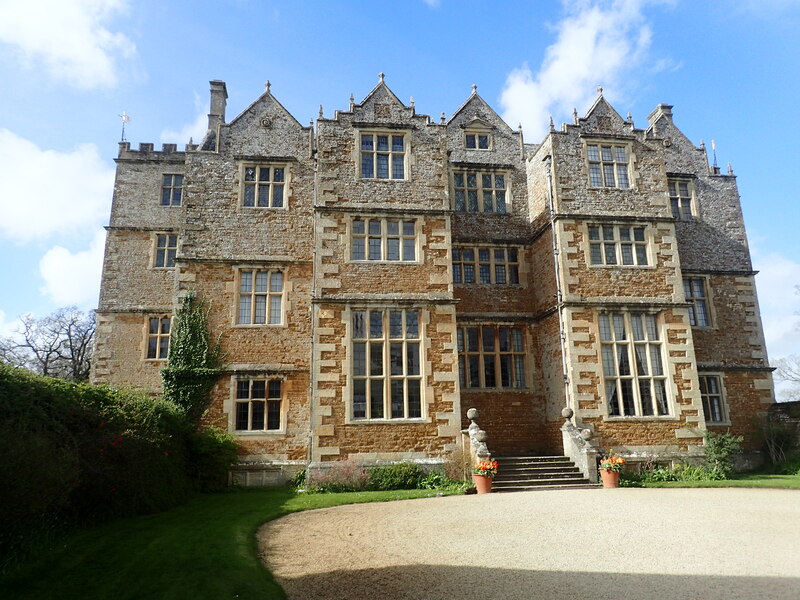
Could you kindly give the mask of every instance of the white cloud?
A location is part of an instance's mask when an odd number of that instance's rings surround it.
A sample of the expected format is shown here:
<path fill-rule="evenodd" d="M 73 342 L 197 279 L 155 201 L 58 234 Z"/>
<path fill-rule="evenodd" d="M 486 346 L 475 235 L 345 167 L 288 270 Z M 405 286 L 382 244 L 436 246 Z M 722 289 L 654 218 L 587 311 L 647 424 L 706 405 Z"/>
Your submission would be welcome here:
<path fill-rule="evenodd" d="M 526 63 L 509 73 L 500 99 L 504 119 L 515 128 L 517 123 L 522 123 L 528 141 L 537 142 L 545 135 L 550 113 L 559 121 L 565 120 L 575 106 L 583 114 L 596 97 L 596 85 L 604 85 L 605 96 L 611 100 L 623 90 L 634 85 L 631 74 L 644 61 L 651 42 L 652 32 L 641 11 L 648 0 L 575 0 L 563 2 L 567 15 L 553 27 L 557 34 L 557 40 L 547 48 L 545 58 L 535 75 Z"/>
<path fill-rule="evenodd" d="M 800 299 L 795 286 L 800 284 L 800 264 L 778 253 L 774 252 L 764 255 L 755 248 L 751 248 L 754 262 L 754 268 L 760 272 L 756 277 L 756 282 L 763 325 L 770 361 L 793 354 L 800 355 Z"/>
<path fill-rule="evenodd" d="M 90 232 L 107 219 L 113 190 L 114 169 L 100 158 L 97 147 L 92 144 L 79 145 L 73 151 L 64 153 L 43 149 L 5 129 L 0 129 L 0 235 L 18 242 L 28 242 L 59 235 Z"/>
<path fill-rule="evenodd" d="M 22 325 L 20 318 L 10 321 L 6 321 L 7 316 L 4 311 L 0 310 L 0 338 L 16 337 Z"/>
<path fill-rule="evenodd" d="M 181 129 L 177 130 L 168 128 L 163 130 L 160 135 L 161 141 L 167 143 L 173 143 L 182 144 L 187 143 L 191 137 L 194 143 L 199 143 L 207 132 L 208 126 L 208 106 L 202 99 L 198 93 L 194 91 L 194 104 L 197 114 L 195 118 L 191 123 L 184 125 Z"/>
<path fill-rule="evenodd" d="M 0 0 L 0 41 L 10 45 L 18 51 L 23 65 L 31 69 L 43 65 L 51 76 L 80 89 L 92 89 L 98 87 L 110 87 L 117 83 L 118 59 L 132 56 L 135 52 L 135 44 L 122 33 L 109 31 L 107 23 L 117 14 L 127 12 L 125 0 L 30 0 L 26 2 L 15 0 Z"/>
<path fill-rule="evenodd" d="M 98 300 L 106 231 L 102 230 L 96 232 L 88 249 L 73 253 L 60 246 L 53 247 L 41 258 L 39 265 L 40 273 L 45 283 L 39 291 L 50 297 L 57 306 L 76 305 L 83 308 L 95 308 Z"/>

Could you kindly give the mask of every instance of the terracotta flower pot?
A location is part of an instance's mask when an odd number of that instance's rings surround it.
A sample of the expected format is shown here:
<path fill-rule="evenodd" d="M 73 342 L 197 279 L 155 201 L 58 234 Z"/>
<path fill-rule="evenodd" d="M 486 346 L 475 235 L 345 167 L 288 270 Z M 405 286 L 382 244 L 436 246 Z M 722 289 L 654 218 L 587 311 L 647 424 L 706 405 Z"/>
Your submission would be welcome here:
<path fill-rule="evenodd" d="M 616 471 L 608 470 L 604 469 L 600 469 L 600 474 L 602 479 L 603 487 L 606 488 L 618 488 L 619 486 L 620 473 Z"/>
<path fill-rule="evenodd" d="M 477 493 L 480 494 L 491 493 L 492 483 L 492 477 L 487 476 L 483 475 L 473 474 L 472 477 L 476 487 Z"/>

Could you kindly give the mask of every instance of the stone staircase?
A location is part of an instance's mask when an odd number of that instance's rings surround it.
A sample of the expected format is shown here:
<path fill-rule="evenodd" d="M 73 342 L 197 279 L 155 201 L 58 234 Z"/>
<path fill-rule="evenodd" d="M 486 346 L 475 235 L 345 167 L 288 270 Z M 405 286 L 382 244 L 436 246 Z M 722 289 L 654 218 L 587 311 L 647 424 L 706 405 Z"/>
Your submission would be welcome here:
<path fill-rule="evenodd" d="M 498 473 L 493 482 L 492 492 L 506 492 L 554 489 L 596 488 L 598 484 L 593 484 L 585 477 L 568 457 L 562 456 L 506 456 L 493 458 L 498 461 Z"/>

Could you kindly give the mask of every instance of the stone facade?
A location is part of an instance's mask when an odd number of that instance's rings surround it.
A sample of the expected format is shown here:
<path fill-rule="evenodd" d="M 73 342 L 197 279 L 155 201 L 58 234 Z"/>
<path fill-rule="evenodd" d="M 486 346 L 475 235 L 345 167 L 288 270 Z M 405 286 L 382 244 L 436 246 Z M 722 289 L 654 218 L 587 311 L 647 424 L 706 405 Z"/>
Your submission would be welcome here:
<path fill-rule="evenodd" d="M 199 145 L 130 148 L 121 142 L 103 274 L 93 380 L 159 391 L 169 335 L 169 318 L 185 293 L 196 292 L 209 303 L 211 332 L 220 338 L 226 364 L 205 419 L 236 435 L 243 463 L 233 478 L 242 483 L 276 481 L 308 463 L 397 461 L 442 462 L 460 443 L 466 408 L 477 407 L 493 453 L 562 454 L 562 409 L 572 408 L 574 424 L 601 452 L 612 448 L 631 457 L 686 456 L 699 452 L 706 429 L 735 431 L 754 449 L 753 424 L 774 398 L 735 177 L 708 165 L 704 148 L 695 147 L 673 124 L 671 106 L 659 105 L 645 130 L 620 117 L 600 94 L 586 116 L 551 131 L 540 145 L 527 145 L 475 91 L 452 117 L 436 122 L 397 99 L 382 79 L 363 101 L 304 127 L 267 90 L 230 123 L 225 118 L 227 93 L 224 82 L 212 81 L 208 133 Z"/>

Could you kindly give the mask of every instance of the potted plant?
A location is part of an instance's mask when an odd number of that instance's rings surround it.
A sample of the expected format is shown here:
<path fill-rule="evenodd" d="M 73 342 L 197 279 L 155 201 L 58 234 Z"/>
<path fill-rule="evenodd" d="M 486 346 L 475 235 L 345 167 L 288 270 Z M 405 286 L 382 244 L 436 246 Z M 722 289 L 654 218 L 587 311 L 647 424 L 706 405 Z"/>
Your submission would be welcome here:
<path fill-rule="evenodd" d="M 624 458 L 620 456 L 615 456 L 612 449 L 607 456 L 600 461 L 599 470 L 604 488 L 615 488 L 619 487 L 619 482 L 622 465 L 626 462 Z"/>
<path fill-rule="evenodd" d="M 498 467 L 498 462 L 490 460 L 481 460 L 472 468 L 472 475 L 476 488 L 478 494 L 490 493 L 493 479 L 497 473 Z"/>

